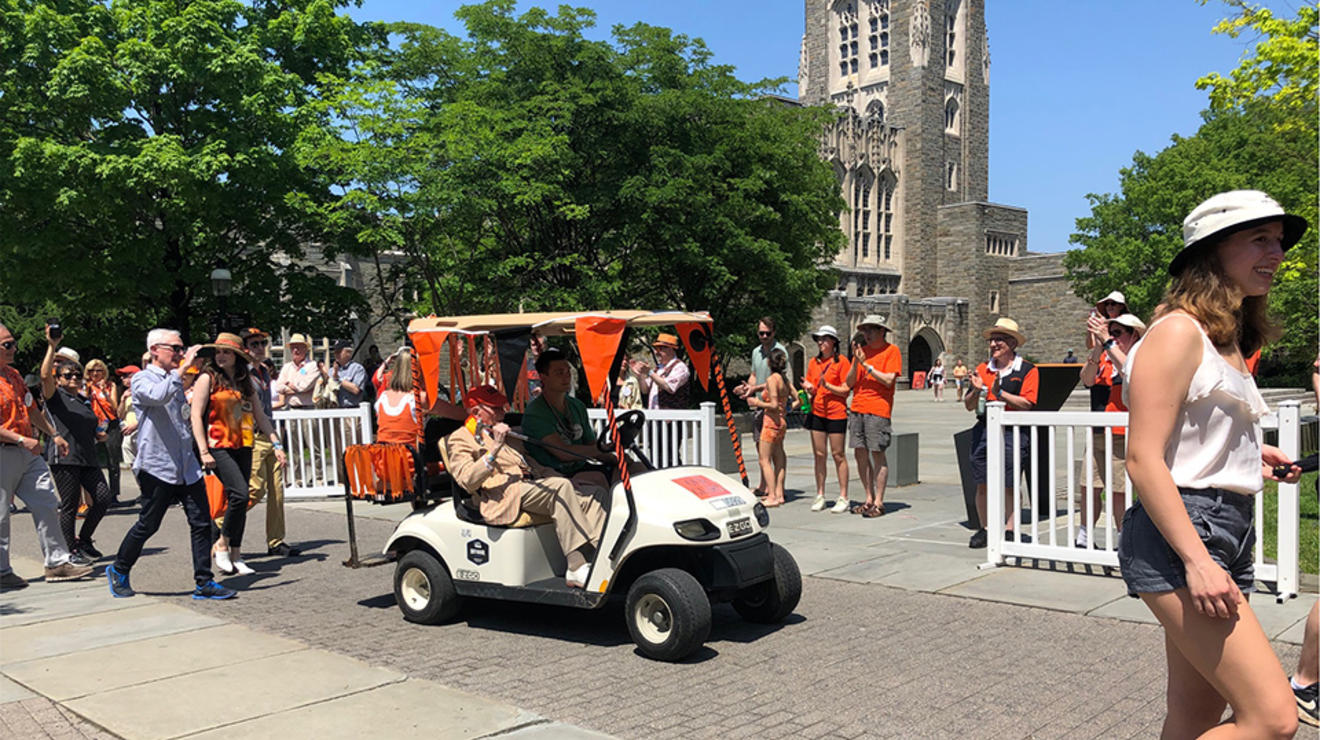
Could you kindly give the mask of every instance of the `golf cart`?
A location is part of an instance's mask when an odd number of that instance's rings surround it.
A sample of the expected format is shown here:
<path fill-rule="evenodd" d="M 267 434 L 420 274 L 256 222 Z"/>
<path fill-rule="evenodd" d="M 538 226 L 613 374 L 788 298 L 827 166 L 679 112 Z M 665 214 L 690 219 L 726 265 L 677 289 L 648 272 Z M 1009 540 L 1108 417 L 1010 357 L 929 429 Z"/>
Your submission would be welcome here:
<path fill-rule="evenodd" d="M 399 523 L 383 549 L 386 559 L 396 562 L 394 589 L 398 605 L 407 620 L 431 625 L 455 618 L 465 598 L 485 598 L 592 609 L 602 607 L 610 597 L 623 596 L 628 630 L 644 656 L 676 662 L 700 648 L 710 632 L 712 602 L 727 601 L 750 622 L 779 623 L 793 611 L 801 595 L 801 576 L 792 555 L 767 537 L 768 513 L 748 488 L 735 428 L 728 424 L 743 477 L 740 481 L 706 466 L 685 465 L 655 470 L 638 441 L 644 431 L 645 413 L 636 410 L 616 415 L 605 389 L 613 387 L 631 329 L 672 325 L 682 337 L 698 380 L 707 384 L 713 369 L 727 416 L 731 416 L 721 370 L 711 344 L 711 317 L 702 313 L 615 311 L 592 313 L 540 313 L 415 319 L 408 328 L 430 397 L 435 399 L 440 377 L 441 349 L 449 343 L 449 387 L 462 388 L 475 377 L 503 386 L 516 407 L 526 398 L 525 354 L 532 329 L 544 336 L 574 336 L 593 398 L 605 398 L 607 425 L 597 444 L 618 460 L 604 506 L 607 519 L 583 589 L 565 585 L 566 560 L 549 519 L 522 514 L 511 526 L 495 526 L 484 522 L 474 497 L 454 482 L 450 501 L 425 502 Z M 523 438 L 527 446 L 543 443 Z M 466 354 L 455 349 L 466 342 Z M 516 425 L 515 413 L 505 420 Z"/>

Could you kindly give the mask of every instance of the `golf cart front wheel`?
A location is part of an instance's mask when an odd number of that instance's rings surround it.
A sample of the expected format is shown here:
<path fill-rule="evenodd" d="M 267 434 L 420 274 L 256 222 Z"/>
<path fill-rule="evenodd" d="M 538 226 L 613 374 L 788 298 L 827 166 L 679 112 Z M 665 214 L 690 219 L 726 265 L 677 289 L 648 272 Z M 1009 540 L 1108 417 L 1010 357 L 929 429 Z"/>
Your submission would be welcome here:
<path fill-rule="evenodd" d="M 626 614 L 630 634 L 643 654 L 653 659 L 665 661 L 678 661 L 689 655 L 704 643 L 710 632 L 711 620 L 710 602 L 702 586 L 692 575 L 680 569 L 666 568 L 643 575 L 629 589 L 626 600 Z"/>
<path fill-rule="evenodd" d="M 396 601 L 406 620 L 422 624 L 438 624 L 452 619 L 458 612 L 461 603 L 448 572 L 438 559 L 425 550 L 413 550 L 404 555 L 395 570 L 394 589 Z"/>
<path fill-rule="evenodd" d="M 742 590 L 732 602 L 734 609 L 746 620 L 753 623 L 776 624 L 783 621 L 799 603 L 802 585 L 800 571 L 791 555 L 782 546 L 771 543 L 774 578 Z"/>

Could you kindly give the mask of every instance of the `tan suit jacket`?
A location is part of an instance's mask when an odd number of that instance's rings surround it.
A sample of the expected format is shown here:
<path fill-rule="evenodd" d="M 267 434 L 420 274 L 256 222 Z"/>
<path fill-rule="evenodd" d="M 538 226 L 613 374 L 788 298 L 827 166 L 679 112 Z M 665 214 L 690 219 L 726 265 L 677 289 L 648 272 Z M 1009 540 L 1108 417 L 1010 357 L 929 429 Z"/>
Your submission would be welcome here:
<path fill-rule="evenodd" d="M 528 458 L 512 445 L 512 439 L 496 453 L 493 468 L 488 468 L 483 459 L 490 451 L 485 439 L 478 439 L 464 425 L 446 437 L 449 471 L 455 482 L 473 495 L 486 522 L 495 525 L 507 525 L 516 520 L 521 510 L 520 504 L 521 480 L 534 478 L 562 477 L 559 473 Z"/>

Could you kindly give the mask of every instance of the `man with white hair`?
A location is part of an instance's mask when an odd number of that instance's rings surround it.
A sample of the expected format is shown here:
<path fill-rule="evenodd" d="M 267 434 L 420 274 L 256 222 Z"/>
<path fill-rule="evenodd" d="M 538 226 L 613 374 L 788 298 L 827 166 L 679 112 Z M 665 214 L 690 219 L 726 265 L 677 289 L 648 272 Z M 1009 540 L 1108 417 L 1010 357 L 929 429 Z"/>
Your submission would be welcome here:
<path fill-rule="evenodd" d="M 50 436 L 62 454 L 68 451 L 67 442 L 55 432 L 48 419 L 39 410 L 21 375 L 12 365 L 16 349 L 15 338 L 7 327 L 0 323 L 0 587 L 7 590 L 27 587 L 27 581 L 12 571 L 9 554 L 10 534 L 10 506 L 15 496 L 23 500 L 32 515 L 45 560 L 45 581 L 50 582 L 78 579 L 90 575 L 94 569 L 84 562 L 74 563 L 61 533 L 57 510 L 58 498 L 49 467 L 42 455 L 43 446 L 33 435 L 33 426 Z"/>
<path fill-rule="evenodd" d="M 167 329 L 153 329 L 147 336 L 147 348 L 152 361 L 132 378 L 131 391 L 138 422 L 138 448 L 133 470 L 138 479 L 142 502 L 139 519 L 129 530 L 119 548 L 114 563 L 106 568 L 110 591 L 117 599 L 134 596 L 128 577 L 146 542 L 158 529 L 168 507 L 176 501 L 182 503 L 189 526 L 195 586 L 192 599 L 232 599 L 237 593 L 216 583 L 210 568 L 211 522 L 200 462 L 194 453 L 182 372 L 194 364 L 199 346 L 185 349 L 178 331 Z"/>

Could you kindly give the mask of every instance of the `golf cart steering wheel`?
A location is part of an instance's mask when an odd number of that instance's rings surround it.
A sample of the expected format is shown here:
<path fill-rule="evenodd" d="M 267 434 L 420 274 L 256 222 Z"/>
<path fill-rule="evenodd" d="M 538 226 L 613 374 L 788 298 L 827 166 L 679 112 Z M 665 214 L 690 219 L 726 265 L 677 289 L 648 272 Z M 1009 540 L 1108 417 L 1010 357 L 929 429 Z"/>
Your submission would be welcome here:
<path fill-rule="evenodd" d="M 641 410 L 630 410 L 616 417 L 616 424 L 622 445 L 624 449 L 630 448 L 640 434 L 645 422 L 645 416 Z M 615 445 L 613 439 L 609 438 L 607 428 L 607 434 L 602 434 L 597 441 L 598 448 L 602 453 L 611 454 L 615 451 Z"/>

